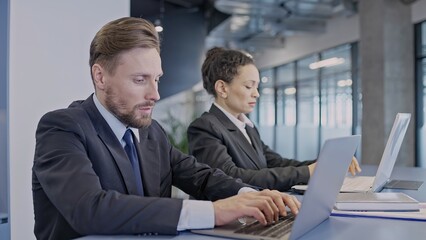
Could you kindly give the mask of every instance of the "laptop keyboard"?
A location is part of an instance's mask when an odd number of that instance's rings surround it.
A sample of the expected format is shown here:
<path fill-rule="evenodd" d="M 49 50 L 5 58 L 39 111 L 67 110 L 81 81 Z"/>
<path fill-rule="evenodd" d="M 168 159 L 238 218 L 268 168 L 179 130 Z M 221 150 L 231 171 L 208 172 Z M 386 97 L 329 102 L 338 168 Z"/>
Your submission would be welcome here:
<path fill-rule="evenodd" d="M 294 221 L 295 217 L 292 213 L 287 213 L 289 214 L 285 217 L 280 217 L 277 223 L 270 225 L 265 226 L 256 221 L 234 232 L 236 233 L 253 235 L 257 236 L 261 236 L 275 238 L 279 238 L 290 232 L 292 226 Z"/>
<path fill-rule="evenodd" d="M 352 192 L 363 191 L 367 191 L 371 188 L 375 177 L 357 176 L 355 177 L 346 177 L 340 191 L 343 192 Z"/>

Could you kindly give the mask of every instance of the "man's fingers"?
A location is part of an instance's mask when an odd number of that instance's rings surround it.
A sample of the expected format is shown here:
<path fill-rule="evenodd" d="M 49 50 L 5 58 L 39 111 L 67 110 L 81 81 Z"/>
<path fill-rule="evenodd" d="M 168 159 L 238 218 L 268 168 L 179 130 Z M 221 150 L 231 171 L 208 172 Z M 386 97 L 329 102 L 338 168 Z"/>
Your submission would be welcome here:
<path fill-rule="evenodd" d="M 275 221 L 278 221 L 279 215 L 283 215 L 283 212 L 287 212 L 286 211 L 285 203 L 283 201 L 282 196 L 280 192 L 275 190 L 271 191 L 272 190 L 263 190 L 262 192 L 268 196 L 271 200 L 271 204 L 274 206 L 275 214 L 274 219 L 275 217 Z"/>
<path fill-rule="evenodd" d="M 299 210 L 301 207 L 301 202 L 295 197 L 293 197 L 297 200 L 295 201 L 298 208 Z"/>
<path fill-rule="evenodd" d="M 213 204 L 215 215 L 215 225 L 220 226 L 224 225 L 240 217 L 249 216 L 254 218 L 260 222 L 261 224 L 265 225 L 274 220 L 274 214 L 270 205 L 266 199 L 262 196 L 257 195 L 256 199 L 255 197 L 256 195 L 245 195 L 241 195 L 235 196 L 225 199 L 220 200 L 213 202 Z"/>
<path fill-rule="evenodd" d="M 215 212 L 215 225 L 220 226 L 228 223 L 240 217 L 250 216 L 258 220 L 261 224 L 266 225 L 278 221 L 280 215 L 286 216 L 286 205 L 290 208 L 293 213 L 297 214 L 298 210 L 300 206 L 300 202 L 293 196 L 274 190 L 264 190 L 260 192 L 243 193 L 229 198 L 216 201 L 213 204 Z"/>
<path fill-rule="evenodd" d="M 262 212 L 263 217 L 265 220 L 265 224 L 267 223 L 271 223 L 278 220 L 279 212 L 277 207 L 273 201 L 269 196 L 257 196 L 257 198 L 253 199 L 249 199 L 245 204 L 246 206 L 255 208 Z"/>
<path fill-rule="evenodd" d="M 301 205 L 297 198 L 291 195 L 290 195 L 283 193 L 282 196 L 283 200 L 285 203 L 290 209 L 293 214 L 298 214 L 299 210 L 299 209 Z M 283 216 L 286 216 L 287 214 L 285 210 L 284 214 L 282 213 Z"/>
<path fill-rule="evenodd" d="M 277 207 L 270 197 L 265 194 L 261 195 L 260 192 L 258 192 L 255 194 L 250 193 L 244 196 L 243 202 L 240 203 L 243 204 L 248 207 L 254 207 L 260 210 L 264 214 L 264 218 L 265 218 L 267 222 L 272 222 L 276 219 L 275 215 L 278 215 L 278 209 Z"/>
<path fill-rule="evenodd" d="M 273 202 L 271 198 L 267 197 L 265 197 L 256 201 L 259 201 L 258 205 L 264 214 L 269 224 L 276 220 L 276 216 L 278 211 L 278 209 Z"/>
<path fill-rule="evenodd" d="M 258 209 L 260 208 L 254 207 L 248 207 L 244 209 L 244 213 L 247 213 L 244 215 L 250 216 L 254 218 L 262 224 L 267 226 L 268 222 L 263 212 Z"/>

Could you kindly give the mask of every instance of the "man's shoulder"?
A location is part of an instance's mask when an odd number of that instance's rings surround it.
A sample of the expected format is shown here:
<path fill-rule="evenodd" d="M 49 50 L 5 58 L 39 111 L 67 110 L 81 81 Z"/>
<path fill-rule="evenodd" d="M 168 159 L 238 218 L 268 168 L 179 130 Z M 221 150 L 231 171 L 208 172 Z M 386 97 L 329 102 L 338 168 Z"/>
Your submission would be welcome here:
<path fill-rule="evenodd" d="M 154 119 L 152 119 L 152 121 L 148 128 L 146 130 L 150 131 L 155 130 L 162 130 L 163 128 L 159 122 Z"/>
<path fill-rule="evenodd" d="M 87 112 L 82 106 L 84 100 L 79 100 L 71 103 L 67 108 L 63 108 L 54 110 L 48 112 L 43 115 L 40 121 L 52 119 L 61 120 L 68 118 L 79 120 L 82 120 L 87 118 L 88 116 Z"/>
<path fill-rule="evenodd" d="M 165 135 L 165 131 L 163 127 L 160 124 L 160 123 L 153 119 L 150 125 L 146 128 L 145 129 L 141 129 L 139 130 L 143 133 L 149 134 L 147 135 L 154 136 Z"/>

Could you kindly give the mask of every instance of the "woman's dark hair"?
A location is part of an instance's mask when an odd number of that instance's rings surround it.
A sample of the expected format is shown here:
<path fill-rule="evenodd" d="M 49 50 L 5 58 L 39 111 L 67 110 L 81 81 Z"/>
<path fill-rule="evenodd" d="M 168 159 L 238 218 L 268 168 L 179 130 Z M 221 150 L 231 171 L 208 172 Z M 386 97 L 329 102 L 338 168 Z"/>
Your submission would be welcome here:
<path fill-rule="evenodd" d="M 216 81 L 221 80 L 230 83 L 238 73 L 239 68 L 246 65 L 250 64 L 254 64 L 253 58 L 248 54 L 241 51 L 222 48 L 218 47 L 214 47 L 206 52 L 206 58 L 202 66 L 202 70 L 203 86 L 209 94 L 211 94 L 216 98 L 215 85 Z"/>

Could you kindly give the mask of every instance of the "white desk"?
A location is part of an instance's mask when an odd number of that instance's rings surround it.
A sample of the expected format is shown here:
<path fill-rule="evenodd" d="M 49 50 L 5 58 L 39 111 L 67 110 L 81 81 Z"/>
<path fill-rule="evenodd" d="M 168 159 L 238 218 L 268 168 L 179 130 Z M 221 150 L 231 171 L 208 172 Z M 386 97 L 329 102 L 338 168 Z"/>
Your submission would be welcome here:
<path fill-rule="evenodd" d="M 394 240 L 408 239 L 412 240 L 421 239 L 426 239 L 426 222 L 414 221 L 391 220 L 385 219 L 363 218 L 336 217 L 332 216 L 299 239 L 304 240 L 332 239 L 357 240 L 381 239 Z M 396 166 L 391 177 L 395 179 L 424 181 L 424 184 L 420 187 L 418 191 L 408 190 L 401 191 L 412 196 L 422 202 L 426 202 L 426 169 L 399 167 Z M 187 239 L 191 240 L 200 239 L 212 240 L 221 238 L 210 237 L 201 235 L 193 234 L 189 232 L 183 232 L 176 236 L 88 236 L 81 238 L 86 240 L 103 239 L 101 240 L 112 239 L 153 239 L 157 240 L 162 239 L 182 240 Z M 377 166 L 363 166 L 363 170 L 362 175 L 375 175 Z M 387 189 L 383 191 L 391 191 Z"/>

